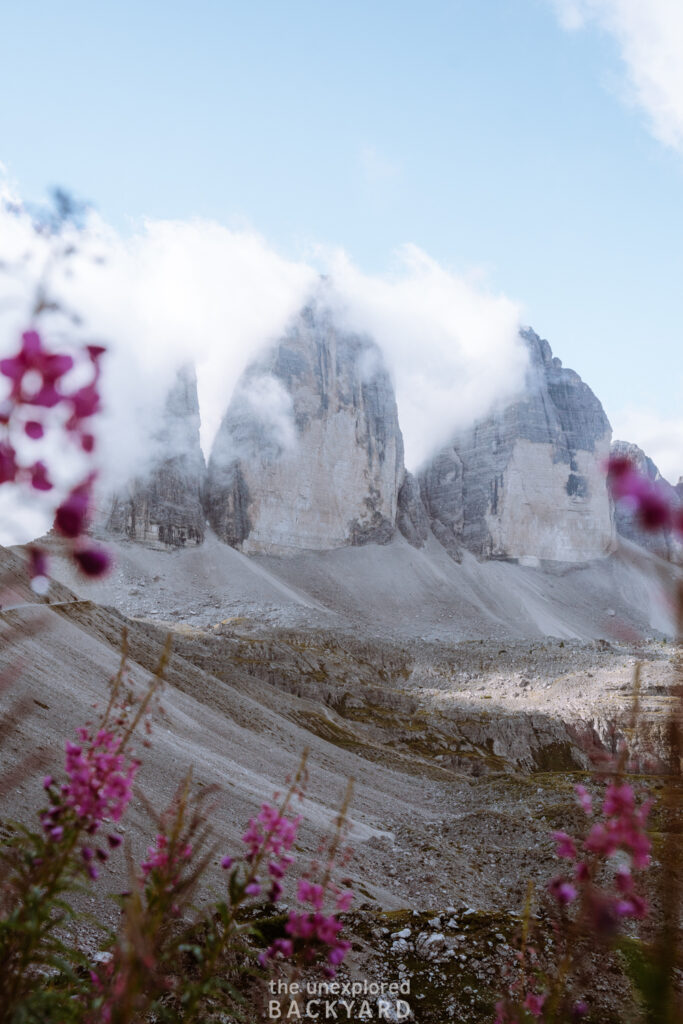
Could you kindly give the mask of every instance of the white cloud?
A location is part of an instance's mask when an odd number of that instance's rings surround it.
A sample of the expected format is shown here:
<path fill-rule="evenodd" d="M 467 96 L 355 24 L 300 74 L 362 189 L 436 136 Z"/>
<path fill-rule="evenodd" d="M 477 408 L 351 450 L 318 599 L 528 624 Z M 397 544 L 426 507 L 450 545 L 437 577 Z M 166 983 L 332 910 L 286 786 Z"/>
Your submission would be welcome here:
<path fill-rule="evenodd" d="M 67 308 L 78 313 L 83 323 L 74 326 L 63 314 L 50 314 L 41 320 L 41 327 L 53 340 L 98 341 L 109 346 L 102 379 L 106 413 L 97 418 L 105 485 L 115 487 L 142 469 L 151 449 L 146 443 L 178 367 L 190 359 L 197 365 L 204 449 L 207 453 L 238 379 L 249 362 L 280 335 L 317 283 L 321 259 L 333 277 L 339 306 L 348 327 L 374 336 L 386 355 L 395 383 L 408 467 L 414 468 L 456 428 L 487 412 L 496 399 L 515 393 L 523 377 L 526 356 L 517 337 L 519 311 L 514 304 L 447 270 L 414 246 L 403 247 L 396 273 L 386 277 L 365 275 L 342 252 L 319 251 L 309 263 L 285 259 L 254 231 L 233 231 L 213 222 L 148 221 L 126 239 L 93 216 L 84 235 L 73 234 L 79 250 L 66 265 L 57 264 L 50 275 L 51 289 Z M 0 356 L 15 349 L 21 332 L 29 322 L 36 282 L 49 255 L 49 238 L 36 236 L 27 214 L 10 210 L 0 200 L 0 258 L 6 268 L 0 277 Z M 284 445 L 292 443 L 290 408 L 280 389 L 267 385 L 257 395 Z M 17 202 L 6 190 L 4 198 Z"/>
<path fill-rule="evenodd" d="M 635 443 L 651 458 L 661 473 L 670 483 L 675 484 L 683 474 L 683 417 L 666 417 L 648 409 L 626 408 L 611 417 L 614 439 Z"/>
<path fill-rule="evenodd" d="M 364 275 L 342 251 L 327 255 L 330 272 L 341 301 L 340 315 L 351 329 L 370 334 L 382 348 L 394 378 L 400 422 L 403 431 L 408 469 L 415 469 L 458 428 L 487 413 L 496 402 L 512 396 L 522 387 L 528 354 L 519 338 L 520 307 L 505 297 L 491 294 L 459 275 L 443 267 L 416 246 L 406 245 L 398 252 L 399 264 L 395 273 L 386 277 Z"/>
<path fill-rule="evenodd" d="M 68 329 L 72 337 L 101 341 L 109 348 L 102 385 L 107 412 L 100 423 L 104 460 L 113 482 L 132 475 L 145 454 L 138 440 L 148 432 L 179 366 L 190 359 L 196 364 L 202 410 L 202 443 L 207 452 L 238 377 L 257 351 L 275 338 L 303 302 L 317 276 L 311 266 L 283 259 L 255 232 L 230 230 L 210 222 L 146 222 L 133 237 L 124 239 L 97 219 L 91 219 L 85 236 L 78 238 L 79 252 L 71 261 L 68 272 L 59 264 L 49 279 L 54 293 L 83 319 L 82 327 Z M 29 218 L 5 212 L 0 212 L 0 256 L 11 268 L 5 275 L 8 301 L 0 310 L 0 351 L 10 351 L 28 320 L 36 280 L 48 254 L 48 240 L 35 237 Z M 64 318 L 53 317 L 46 321 L 56 336 L 65 331 Z"/>
<path fill-rule="evenodd" d="M 626 70 L 629 99 L 647 113 L 652 134 L 664 144 L 683 153 L 683 5 L 680 0 L 552 0 L 562 25 L 569 30 L 577 30 L 593 22 L 612 35 L 617 41 Z"/>

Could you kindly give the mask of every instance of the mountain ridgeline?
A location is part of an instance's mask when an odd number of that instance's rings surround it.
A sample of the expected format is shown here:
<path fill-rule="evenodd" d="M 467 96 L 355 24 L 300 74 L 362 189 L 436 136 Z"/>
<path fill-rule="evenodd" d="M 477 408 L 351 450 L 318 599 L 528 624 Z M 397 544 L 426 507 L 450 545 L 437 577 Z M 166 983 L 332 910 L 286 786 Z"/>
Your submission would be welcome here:
<path fill-rule="evenodd" d="M 222 541 L 248 554 L 288 555 L 305 550 L 324 551 L 349 545 L 387 544 L 400 535 L 416 548 L 439 542 L 457 562 L 467 550 L 479 558 L 579 563 L 605 557 L 617 547 L 617 530 L 642 543 L 635 524 L 614 512 L 605 483 L 604 463 L 610 451 L 611 427 L 596 396 L 574 371 L 563 367 L 546 342 L 528 328 L 520 333 L 529 353 L 525 384 L 517 398 L 453 436 L 414 476 L 405 470 L 402 432 L 392 383 L 380 350 L 370 337 L 342 330 L 321 293 L 300 312 L 279 341 L 247 368 L 231 397 L 206 465 L 199 445 L 199 409 L 194 371 L 181 370 L 152 436 L 154 451 L 149 470 L 111 499 L 106 524 L 108 531 L 152 546 L 169 549 L 201 543 L 207 523 Z"/>

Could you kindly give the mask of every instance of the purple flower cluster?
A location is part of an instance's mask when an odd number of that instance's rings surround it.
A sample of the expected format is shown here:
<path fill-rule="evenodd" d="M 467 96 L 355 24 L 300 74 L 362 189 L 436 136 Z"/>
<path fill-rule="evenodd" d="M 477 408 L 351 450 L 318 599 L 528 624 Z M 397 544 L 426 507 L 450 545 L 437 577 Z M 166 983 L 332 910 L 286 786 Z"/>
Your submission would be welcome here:
<path fill-rule="evenodd" d="M 95 438 L 90 426 L 90 419 L 101 407 L 98 387 L 104 347 L 88 344 L 76 355 L 49 351 L 37 330 L 27 330 L 22 336 L 20 349 L 12 356 L 0 360 L 0 374 L 9 380 L 9 391 L 0 403 L 0 484 L 24 484 L 40 492 L 51 492 L 55 486 L 50 468 L 42 459 L 21 458 L 18 435 L 37 442 L 49 434 L 63 444 L 74 446 L 88 457 L 95 450 Z M 91 472 L 74 487 L 55 510 L 55 529 L 70 542 L 70 553 L 81 572 L 90 576 L 100 576 L 110 567 L 110 558 L 106 550 L 93 544 L 85 536 L 89 520 L 95 472 Z M 40 548 L 32 547 L 29 551 L 31 573 L 38 590 L 47 574 L 47 557 Z M 73 390 L 65 389 L 65 378 L 73 368 L 88 368 L 92 379 Z M 62 410 L 61 418 L 51 414 L 57 409 Z"/>
<path fill-rule="evenodd" d="M 672 503 L 668 496 L 656 482 L 641 474 L 631 460 L 623 456 L 614 456 L 607 462 L 608 481 L 613 498 L 632 510 L 640 526 L 647 531 L 672 530 L 683 536 L 683 508 L 680 504 Z"/>
<path fill-rule="evenodd" d="M 295 841 L 301 817 L 290 819 L 285 816 L 274 806 L 264 802 L 258 815 L 250 820 L 248 828 L 241 840 L 249 847 L 245 859 L 247 863 L 256 867 L 265 859 L 270 882 L 268 897 L 271 902 L 277 902 L 282 895 L 282 880 L 288 867 L 293 863 L 293 858 L 289 853 Z M 259 895 L 262 891 L 262 885 L 258 876 L 252 873 L 247 883 L 246 891 L 247 895 Z"/>
<path fill-rule="evenodd" d="M 152 872 L 172 873 L 173 877 L 171 884 L 175 883 L 175 878 L 183 861 L 188 861 L 192 856 L 193 850 L 191 844 L 187 843 L 179 850 L 173 850 L 169 844 L 167 836 L 163 834 L 158 834 L 153 845 L 147 848 L 147 860 L 141 864 L 143 878 L 147 879 Z"/>
<path fill-rule="evenodd" d="M 42 815 L 41 823 L 48 839 L 60 843 L 75 817 L 78 827 L 93 836 L 106 818 L 118 822 L 131 798 L 133 782 L 139 765 L 138 760 L 127 761 L 122 751 L 120 738 L 105 729 L 91 737 L 86 728 L 80 728 L 79 733 L 80 744 L 75 744 L 67 741 L 65 763 L 68 780 L 56 791 L 52 776 L 44 777 L 43 786 L 50 794 L 52 802 L 50 808 Z M 81 850 L 81 856 L 91 877 L 96 878 L 98 873 L 94 861 L 107 861 L 108 852 L 102 848 L 92 849 L 85 845 Z M 107 839 L 111 849 L 120 845 L 121 837 L 112 833 Z"/>
<path fill-rule="evenodd" d="M 335 967 L 341 963 L 351 945 L 340 937 L 342 926 L 337 915 L 348 910 L 354 897 L 352 890 L 341 890 L 330 880 L 331 865 L 322 883 L 304 876 L 298 880 L 297 899 L 304 909 L 290 910 L 285 927 L 286 937 L 277 938 L 258 958 L 263 966 L 279 955 L 286 958 L 299 954 L 306 961 L 310 962 L 322 956 L 326 962 L 328 975 L 333 976 Z M 241 838 L 248 848 L 244 859 L 249 868 L 244 884 L 245 896 L 258 896 L 265 890 L 256 871 L 266 860 L 269 879 L 267 897 L 270 902 L 277 902 L 283 894 L 282 879 L 294 860 L 290 852 L 296 839 L 301 817 L 287 818 L 282 810 L 264 802 L 258 815 L 250 820 L 248 829 Z M 227 870 L 233 866 L 233 858 L 225 857 L 220 864 Z M 324 906 L 327 901 L 330 908 L 325 912 Z"/>
<path fill-rule="evenodd" d="M 582 843 L 562 831 L 553 833 L 558 857 L 570 861 L 573 866 L 572 877 L 558 876 L 549 883 L 549 890 L 559 904 L 564 905 L 574 902 L 582 890 L 584 907 L 597 931 L 613 932 L 617 919 L 625 917 L 642 918 L 647 914 L 647 903 L 635 890 L 633 871 L 645 868 L 649 865 L 651 843 L 646 831 L 646 824 L 651 805 L 649 800 L 637 806 L 633 789 L 629 784 L 616 781 L 608 785 L 602 807 L 602 819 L 593 823 Z M 619 853 L 627 860 L 615 872 L 613 892 L 596 887 L 596 876 L 601 864 Z M 592 803 L 584 787 L 578 786 L 577 791 L 578 800 L 587 816 L 592 816 Z"/>

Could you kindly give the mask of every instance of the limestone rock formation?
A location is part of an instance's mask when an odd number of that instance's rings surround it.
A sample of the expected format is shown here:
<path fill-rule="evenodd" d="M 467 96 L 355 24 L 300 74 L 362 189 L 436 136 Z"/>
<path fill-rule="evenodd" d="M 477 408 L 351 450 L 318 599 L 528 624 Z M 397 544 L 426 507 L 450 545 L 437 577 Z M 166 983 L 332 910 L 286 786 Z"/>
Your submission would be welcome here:
<path fill-rule="evenodd" d="M 413 547 L 422 548 L 427 540 L 430 532 L 429 519 L 422 501 L 418 481 L 411 473 L 406 472 L 401 486 L 398 493 L 396 525 L 401 533 Z"/>
<path fill-rule="evenodd" d="M 680 560 L 681 546 L 670 531 L 646 531 L 642 529 L 633 513 L 624 502 L 617 502 L 615 509 L 615 520 L 618 533 L 628 539 L 664 558 Z M 632 443 L 616 440 L 611 447 L 611 453 L 616 456 L 626 457 L 632 462 L 640 473 L 655 483 L 667 500 L 676 506 L 680 500 L 677 489 L 663 478 L 658 468 L 640 447 Z"/>
<path fill-rule="evenodd" d="M 350 544 L 387 543 L 395 533 L 399 490 L 404 480 L 403 445 L 393 388 L 378 348 L 369 338 L 338 329 L 321 288 L 276 345 L 246 369 L 220 426 L 209 460 L 205 498 L 207 517 L 220 538 L 245 552 L 284 554 L 304 549 L 326 550 Z"/>
<path fill-rule="evenodd" d="M 199 441 L 199 410 L 196 376 L 193 368 L 184 367 L 179 372 L 166 400 L 161 419 L 144 443 L 150 450 L 148 471 L 130 481 L 127 487 L 112 498 L 106 523 L 106 530 L 155 547 L 170 548 L 200 544 L 204 538 L 205 515 L 202 508 L 201 497 L 205 473 L 205 464 Z"/>
<path fill-rule="evenodd" d="M 464 546 L 481 558 L 543 559 L 579 563 L 604 556 L 614 549 L 615 535 L 613 517 L 602 465 L 608 456 L 612 430 L 598 399 L 578 375 L 554 358 L 549 344 L 530 329 L 520 332 L 530 354 L 524 391 L 517 400 L 457 434 L 419 473 L 421 492 L 434 534 L 455 558 Z"/>

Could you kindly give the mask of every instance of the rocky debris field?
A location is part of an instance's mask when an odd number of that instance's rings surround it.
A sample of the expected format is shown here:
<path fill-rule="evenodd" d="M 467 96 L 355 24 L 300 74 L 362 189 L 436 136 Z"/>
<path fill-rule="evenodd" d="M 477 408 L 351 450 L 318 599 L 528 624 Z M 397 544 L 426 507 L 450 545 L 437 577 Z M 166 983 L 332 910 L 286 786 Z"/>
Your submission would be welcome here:
<path fill-rule="evenodd" d="M 572 790 L 578 780 L 595 788 L 590 759 L 596 751 L 611 752 L 626 735 L 648 773 L 661 764 L 667 716 L 677 678 L 673 645 L 662 638 L 639 641 L 569 638 L 392 639 L 337 627 L 293 628 L 241 614 L 197 625 L 159 616 L 128 616 L 55 584 L 44 604 L 18 581 L 19 562 L 6 555 L 6 571 L 15 573 L 11 599 L 0 614 L 0 658 L 17 671 L 10 697 L 24 700 L 22 714 L 2 739 L 2 773 L 12 772 L 30 750 L 41 756 L 44 770 L 59 771 L 64 741 L 101 706 L 119 659 L 122 631 L 127 628 L 131 678 L 142 688 L 148 683 L 169 631 L 174 642 L 165 690 L 139 776 L 139 793 L 125 821 L 126 842 L 139 861 L 154 830 L 145 802 L 162 808 L 191 764 L 199 787 L 217 783 L 222 793 L 213 824 L 220 852 L 235 853 L 248 818 L 277 790 L 308 748 L 310 773 L 301 834 L 301 857 L 311 857 L 329 830 L 349 778 L 355 779 L 350 818 L 353 857 L 347 869 L 359 896 L 359 907 L 347 924 L 355 946 L 349 967 L 352 976 L 409 977 L 414 1021 L 486 1021 L 504 966 L 514 955 L 529 880 L 540 894 L 557 868 L 551 831 L 578 829 L 583 821 Z M 2 817 L 6 834 L 12 817 L 27 821 L 41 804 L 40 769 L 20 775 L 3 796 Z M 599 963 L 595 991 L 605 990 L 601 1021 L 618 1021 L 619 965 Z M 112 858 L 100 890 L 99 917 L 113 924 L 114 912 L 104 895 L 126 884 L 125 864 Z M 629 732 L 635 664 L 641 663 L 639 725 Z M 101 939 L 90 928 L 79 937 L 94 954 Z M 217 855 L 206 882 L 209 887 L 222 884 Z M 651 774 L 640 778 L 657 795 L 661 782 Z"/>

